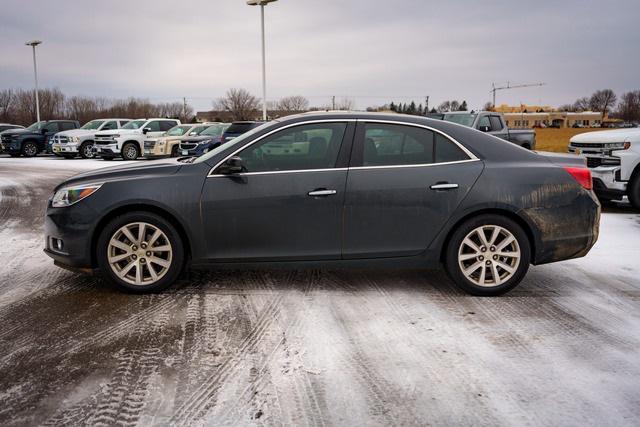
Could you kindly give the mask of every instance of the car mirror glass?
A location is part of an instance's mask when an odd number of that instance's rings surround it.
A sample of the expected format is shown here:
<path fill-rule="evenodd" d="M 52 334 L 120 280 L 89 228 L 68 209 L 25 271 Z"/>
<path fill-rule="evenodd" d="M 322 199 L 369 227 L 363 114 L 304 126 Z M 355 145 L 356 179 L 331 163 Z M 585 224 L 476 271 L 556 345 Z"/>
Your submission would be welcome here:
<path fill-rule="evenodd" d="M 218 173 L 222 174 L 227 175 L 235 174 L 243 172 L 247 169 L 244 166 L 242 158 L 238 156 L 233 156 L 226 160 L 218 169 Z"/>

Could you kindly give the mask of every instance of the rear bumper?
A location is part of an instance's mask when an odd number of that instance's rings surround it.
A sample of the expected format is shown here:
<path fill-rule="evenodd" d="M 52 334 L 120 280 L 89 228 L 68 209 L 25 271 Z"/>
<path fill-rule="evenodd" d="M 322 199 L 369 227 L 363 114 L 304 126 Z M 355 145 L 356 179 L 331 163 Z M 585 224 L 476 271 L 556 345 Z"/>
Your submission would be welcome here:
<path fill-rule="evenodd" d="M 599 234 L 599 227 L 601 207 L 594 193 L 581 189 L 581 194 L 569 205 L 550 208 L 545 207 L 524 209 L 518 213 L 527 220 L 535 231 L 534 236 L 534 247 L 532 263 L 536 265 L 548 263 L 585 256 L 596 242 Z"/>

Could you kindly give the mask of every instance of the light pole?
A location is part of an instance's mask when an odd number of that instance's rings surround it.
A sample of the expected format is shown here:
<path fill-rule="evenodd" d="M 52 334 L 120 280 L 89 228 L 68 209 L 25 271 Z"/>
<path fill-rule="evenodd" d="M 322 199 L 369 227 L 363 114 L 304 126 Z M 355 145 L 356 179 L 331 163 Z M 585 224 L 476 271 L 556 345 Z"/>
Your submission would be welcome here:
<path fill-rule="evenodd" d="M 25 45 L 32 47 L 33 51 L 33 61 L 35 81 L 35 96 L 36 106 L 37 122 L 41 121 L 40 120 L 39 104 L 38 83 L 37 68 L 36 59 L 36 46 L 43 42 L 39 40 L 33 40 L 25 43 Z"/>
<path fill-rule="evenodd" d="M 266 77 L 265 54 L 265 43 L 264 10 L 264 6 L 270 3 L 278 0 L 247 0 L 247 4 L 251 6 L 260 6 L 261 12 L 261 29 L 262 51 L 262 78 L 263 100 L 263 120 L 266 121 L 267 119 L 266 88 Z"/>

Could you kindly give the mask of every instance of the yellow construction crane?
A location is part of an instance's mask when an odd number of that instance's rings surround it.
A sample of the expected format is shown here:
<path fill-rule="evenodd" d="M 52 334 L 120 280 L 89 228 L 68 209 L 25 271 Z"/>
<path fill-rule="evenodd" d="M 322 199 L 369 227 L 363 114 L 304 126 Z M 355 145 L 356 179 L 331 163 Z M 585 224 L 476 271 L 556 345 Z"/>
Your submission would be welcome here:
<path fill-rule="evenodd" d="M 511 89 L 528 87 L 543 86 L 547 83 L 542 82 L 538 83 L 527 84 L 511 85 L 510 82 L 507 82 L 506 86 L 502 86 L 496 87 L 495 83 L 492 83 L 492 89 L 491 91 L 493 95 L 493 106 L 495 109 L 496 103 L 496 92 L 500 90 L 506 90 Z"/>

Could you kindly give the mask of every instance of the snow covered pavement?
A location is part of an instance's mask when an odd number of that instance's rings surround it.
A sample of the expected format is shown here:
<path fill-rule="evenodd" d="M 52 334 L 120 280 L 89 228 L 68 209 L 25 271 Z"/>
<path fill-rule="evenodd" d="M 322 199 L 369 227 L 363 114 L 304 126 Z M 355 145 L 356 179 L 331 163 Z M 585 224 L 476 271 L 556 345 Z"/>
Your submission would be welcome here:
<path fill-rule="evenodd" d="M 0 400 L 0 424 L 99 424 L 149 425 L 236 424 L 343 425 L 437 424 L 632 425 L 640 424 L 640 216 L 625 205 L 604 211 L 599 241 L 586 258 L 532 268 L 518 289 L 500 298 L 475 298 L 457 291 L 442 272 L 424 271 L 355 270 L 247 271 L 192 272 L 170 291 L 155 295 L 127 295 L 113 290 L 94 278 L 57 269 L 43 252 L 42 217 L 47 197 L 61 180 L 83 170 L 123 163 L 63 159 L 50 158 L 12 159 L 0 155 Z"/>

